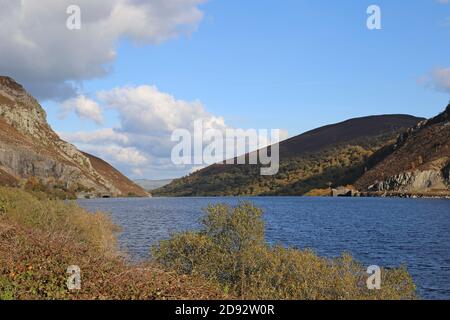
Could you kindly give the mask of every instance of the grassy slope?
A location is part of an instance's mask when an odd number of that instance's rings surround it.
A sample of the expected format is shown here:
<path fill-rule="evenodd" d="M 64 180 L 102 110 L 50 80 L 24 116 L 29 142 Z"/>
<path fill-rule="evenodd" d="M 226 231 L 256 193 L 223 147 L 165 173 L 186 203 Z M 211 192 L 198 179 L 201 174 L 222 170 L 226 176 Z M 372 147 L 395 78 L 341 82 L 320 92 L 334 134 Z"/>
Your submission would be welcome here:
<path fill-rule="evenodd" d="M 119 230 L 111 222 L 108 216 L 102 213 L 90 214 L 72 203 L 48 200 L 42 195 L 35 196 L 19 189 L 0 188 L 0 299 L 215 299 L 227 298 L 220 290 L 196 277 L 182 276 L 165 271 L 153 264 L 131 265 L 117 251 L 114 233 Z M 69 265 L 77 265 L 81 268 L 82 290 L 73 292 L 69 291 L 66 285 L 67 277 L 66 270 Z"/>
<path fill-rule="evenodd" d="M 126 177 L 116 169 L 108 163 L 101 159 L 90 154 L 83 152 L 84 155 L 88 157 L 94 169 L 104 177 L 111 181 L 113 185 L 121 191 L 123 195 L 128 196 L 132 196 L 145 197 L 149 195 L 144 189 Z"/>

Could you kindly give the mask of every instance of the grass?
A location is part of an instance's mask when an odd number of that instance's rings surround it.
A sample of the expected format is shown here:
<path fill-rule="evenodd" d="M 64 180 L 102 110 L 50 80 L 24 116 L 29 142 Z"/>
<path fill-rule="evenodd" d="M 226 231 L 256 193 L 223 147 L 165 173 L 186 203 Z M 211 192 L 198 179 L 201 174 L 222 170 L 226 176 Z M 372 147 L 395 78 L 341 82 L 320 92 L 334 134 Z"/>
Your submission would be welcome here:
<path fill-rule="evenodd" d="M 34 195 L 19 189 L 0 188 L 0 299 L 223 299 L 228 297 L 213 285 L 197 277 L 181 275 L 163 269 L 153 263 L 133 264 L 128 263 L 126 258 L 117 250 L 115 235 L 119 230 L 111 221 L 109 216 L 103 213 L 90 214 L 73 203 L 38 198 Z M 71 265 L 78 265 L 81 270 L 82 289 L 78 291 L 67 290 L 67 267 Z"/>

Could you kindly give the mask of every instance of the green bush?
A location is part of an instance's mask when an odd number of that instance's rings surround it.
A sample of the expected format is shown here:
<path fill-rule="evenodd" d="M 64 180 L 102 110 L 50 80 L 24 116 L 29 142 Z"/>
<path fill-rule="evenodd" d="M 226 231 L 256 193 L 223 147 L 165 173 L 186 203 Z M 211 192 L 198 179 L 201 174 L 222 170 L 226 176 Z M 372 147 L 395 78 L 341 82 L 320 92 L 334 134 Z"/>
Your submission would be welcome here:
<path fill-rule="evenodd" d="M 382 290 L 368 290 L 366 283 L 368 276 L 364 267 L 346 254 L 339 258 L 329 259 L 319 257 L 309 250 L 297 250 L 278 246 L 272 247 L 265 242 L 264 227 L 261 210 L 249 203 L 242 203 L 236 207 L 225 205 L 210 206 L 206 210 L 206 214 L 202 220 L 202 227 L 200 231 L 175 235 L 172 239 L 162 241 L 152 249 L 153 257 L 165 267 L 183 274 L 200 276 L 219 284 L 225 291 L 245 299 L 416 299 L 415 286 L 410 276 L 404 267 L 398 269 L 382 270 Z"/>

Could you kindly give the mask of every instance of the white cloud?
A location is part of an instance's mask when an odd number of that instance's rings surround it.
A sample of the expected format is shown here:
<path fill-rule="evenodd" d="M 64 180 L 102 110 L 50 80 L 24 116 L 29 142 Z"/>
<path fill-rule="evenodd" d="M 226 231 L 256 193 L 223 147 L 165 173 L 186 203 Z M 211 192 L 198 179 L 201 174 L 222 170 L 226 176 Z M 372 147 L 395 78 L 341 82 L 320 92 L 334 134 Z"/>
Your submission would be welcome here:
<path fill-rule="evenodd" d="M 105 128 L 90 132 L 63 133 L 58 133 L 63 139 L 71 141 L 76 141 L 80 143 L 89 144 L 87 143 L 96 144 L 113 144 L 118 143 L 116 144 L 126 145 L 130 143 L 129 139 L 127 135 L 116 131 L 115 129 L 109 128 Z"/>
<path fill-rule="evenodd" d="M 166 93 L 161 92 L 154 86 L 145 86 L 116 88 L 110 91 L 103 91 L 98 94 L 99 100 L 103 101 L 108 107 L 117 111 L 121 120 L 122 128 L 124 131 L 136 134 L 147 134 L 151 132 L 171 132 L 176 129 L 181 128 L 191 128 L 194 121 L 198 119 L 205 119 L 205 125 L 209 128 L 216 128 L 225 129 L 224 119 L 220 117 L 216 117 L 207 112 L 202 104 L 198 101 L 187 102 L 182 100 L 178 100 L 174 97 Z"/>
<path fill-rule="evenodd" d="M 419 82 L 427 87 L 431 88 L 438 91 L 450 93 L 450 68 L 438 68 L 434 70 L 429 74 L 419 79 Z"/>
<path fill-rule="evenodd" d="M 198 6 L 206 0 L 77 0 L 75 4 L 81 8 L 81 30 L 69 30 L 65 27 L 68 16 L 66 10 L 68 6 L 74 4 L 73 0 L 23 0 L 19 1 L 7 0 L 0 0 L 0 69 L 2 73 L 13 77 L 22 83 L 39 98 L 59 98 L 74 95 L 78 87 L 83 80 L 96 78 L 107 74 L 111 69 L 111 63 L 116 59 L 116 44 L 122 37 L 141 44 L 152 44 L 195 31 L 203 16 Z"/>
<path fill-rule="evenodd" d="M 83 119 L 88 119 L 92 120 L 98 124 L 102 124 L 103 118 L 102 111 L 99 105 L 94 101 L 82 95 L 79 96 L 65 101 L 61 106 L 61 116 L 64 117 L 70 112 L 76 112 L 77 116 Z"/>
<path fill-rule="evenodd" d="M 105 155 L 105 158 L 111 159 L 113 161 L 111 162 L 126 164 L 133 167 L 143 165 L 147 163 L 148 159 L 142 152 L 133 147 L 126 147 L 111 145 L 108 146 L 95 146 L 94 150 L 98 153 Z"/>
<path fill-rule="evenodd" d="M 193 135 L 195 120 L 202 120 L 203 130 L 214 129 L 223 134 L 233 129 L 227 125 L 222 117 L 211 114 L 200 101 L 186 101 L 178 99 L 169 94 L 162 92 L 155 86 L 142 85 L 134 87 L 120 87 L 107 91 L 102 91 L 97 94 L 97 99 L 105 113 L 112 111 L 118 116 L 119 124 L 116 128 L 106 128 L 90 132 L 60 133 L 62 138 L 75 144 L 81 149 L 99 156 L 117 167 L 126 174 L 136 177 L 157 178 L 172 178 L 184 175 L 203 167 L 196 165 L 185 166 L 175 165 L 171 159 L 171 152 L 176 142 L 171 141 L 172 132 L 177 129 L 186 129 Z M 258 133 L 259 147 L 273 143 L 262 132 Z M 247 149 L 252 151 L 257 149 L 258 145 L 247 144 Z M 288 133 L 282 130 L 280 139 L 285 139 Z M 234 138 L 225 137 L 227 143 L 234 143 Z M 218 152 L 218 156 L 224 161 L 227 156 Z M 210 143 L 204 140 L 205 145 Z"/>
<path fill-rule="evenodd" d="M 171 151 L 174 144 L 170 139 L 173 130 L 178 128 L 192 130 L 194 121 L 203 118 L 204 127 L 222 130 L 227 128 L 223 118 L 215 116 L 208 112 L 200 101 L 186 101 L 177 99 L 171 95 L 160 91 L 157 87 L 144 85 L 135 87 L 120 87 L 107 91 L 98 92 L 96 105 L 101 105 L 105 112 L 113 110 L 118 115 L 120 126 L 113 128 L 105 128 L 90 132 L 59 133 L 62 138 L 77 145 L 80 149 L 99 156 L 121 169 L 124 173 L 136 176 L 169 178 L 182 175 L 190 171 L 187 167 L 174 165 L 170 158 Z M 73 102 L 65 102 L 61 105 L 73 106 Z M 69 100 L 84 101 L 83 97 Z"/>

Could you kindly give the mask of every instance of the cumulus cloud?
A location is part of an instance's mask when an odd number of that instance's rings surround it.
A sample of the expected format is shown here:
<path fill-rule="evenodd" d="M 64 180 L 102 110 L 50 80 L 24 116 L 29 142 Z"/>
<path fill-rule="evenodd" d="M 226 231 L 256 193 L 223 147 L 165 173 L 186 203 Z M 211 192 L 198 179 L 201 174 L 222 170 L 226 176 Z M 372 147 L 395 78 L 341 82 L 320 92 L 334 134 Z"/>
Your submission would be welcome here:
<path fill-rule="evenodd" d="M 110 128 L 105 128 L 90 132 L 63 133 L 59 133 L 63 138 L 67 140 L 74 141 L 85 144 L 113 144 L 115 143 L 123 145 L 129 145 L 130 141 L 127 135 L 116 131 L 118 130 Z"/>
<path fill-rule="evenodd" d="M 122 126 L 122 129 L 128 132 L 138 134 L 153 132 L 171 132 L 176 129 L 181 128 L 191 128 L 195 120 L 200 119 L 204 119 L 205 126 L 209 128 L 225 128 L 224 118 L 216 117 L 207 112 L 204 106 L 198 101 L 189 102 L 177 99 L 171 95 L 160 91 L 154 86 L 143 85 L 136 87 L 128 87 L 116 88 L 110 91 L 103 91 L 98 93 L 98 97 L 106 105 L 110 108 L 118 111 Z"/>
<path fill-rule="evenodd" d="M 424 85 L 429 88 L 431 88 L 437 91 L 445 92 L 450 93 L 450 68 L 436 68 L 429 74 L 419 79 L 419 83 Z"/>
<path fill-rule="evenodd" d="M 99 156 L 117 166 L 127 174 L 150 177 L 156 175 L 160 176 L 162 170 L 173 176 L 185 174 L 188 169 L 173 164 L 170 157 L 174 142 L 170 140 L 174 129 L 185 129 L 192 131 L 195 120 L 202 119 L 205 129 L 217 129 L 222 131 L 227 128 L 224 119 L 209 113 L 200 101 L 186 101 L 178 99 L 171 95 L 160 91 L 157 87 L 144 85 L 135 87 L 120 87 L 107 91 L 102 91 L 97 94 L 98 103 L 81 96 L 62 103 L 63 110 L 77 110 L 75 106 L 88 104 L 97 106 L 101 105 L 106 112 L 113 110 L 118 116 L 120 125 L 115 128 L 105 128 L 90 132 L 60 133 L 62 138 L 75 144 L 81 149 Z M 84 103 L 75 103 L 80 101 Z"/>
<path fill-rule="evenodd" d="M 108 159 L 112 159 L 112 162 L 126 164 L 132 167 L 140 166 L 145 164 L 148 162 L 148 158 L 140 151 L 133 147 L 126 147 L 111 145 L 105 146 L 88 146 L 88 151 L 95 151 L 96 153 L 100 153 L 104 155 Z"/>
<path fill-rule="evenodd" d="M 116 166 L 125 173 L 134 177 L 161 178 L 171 178 L 184 175 L 200 168 L 198 164 L 194 165 L 177 165 L 173 163 L 171 157 L 172 149 L 177 142 L 172 141 L 171 137 L 174 130 L 181 129 L 194 133 L 194 123 L 198 120 L 202 120 L 203 134 L 209 129 L 214 129 L 230 142 L 234 143 L 231 138 L 223 136 L 232 128 L 227 125 L 222 117 L 210 113 L 200 101 L 187 101 L 178 99 L 169 94 L 162 92 L 155 86 L 142 85 L 133 87 L 120 87 L 107 91 L 101 91 L 96 95 L 98 103 L 106 113 L 112 111 L 118 116 L 119 124 L 116 128 L 105 128 L 89 132 L 60 133 L 62 138 L 75 144 L 81 149 L 101 157 Z M 268 145 L 272 142 L 263 134 L 258 136 L 260 145 Z M 257 150 L 258 146 L 246 143 L 247 151 Z M 221 160 L 225 160 L 225 155 L 219 151 L 217 155 Z M 282 132 L 280 139 L 286 138 L 288 133 Z M 204 147 L 211 142 L 204 137 Z"/>
<path fill-rule="evenodd" d="M 12 76 L 25 85 L 35 95 L 40 99 L 51 98 L 65 98 L 76 95 L 77 89 L 82 81 L 106 75 L 111 69 L 111 63 L 116 59 L 116 46 L 119 39 L 126 38 L 138 43 L 152 44 L 195 31 L 203 16 L 198 6 L 206 0 L 77 0 L 75 4 L 81 8 L 81 30 L 70 30 L 65 26 L 68 15 L 66 11 L 68 6 L 74 4 L 73 0 L 24 0 L 20 1 L 0 0 L 0 69 L 3 74 Z"/>
<path fill-rule="evenodd" d="M 79 118 L 92 120 L 98 124 L 102 124 L 103 118 L 102 111 L 99 105 L 94 101 L 82 95 L 79 96 L 65 101 L 61 106 L 61 116 L 64 117 L 70 112 L 75 112 Z"/>

